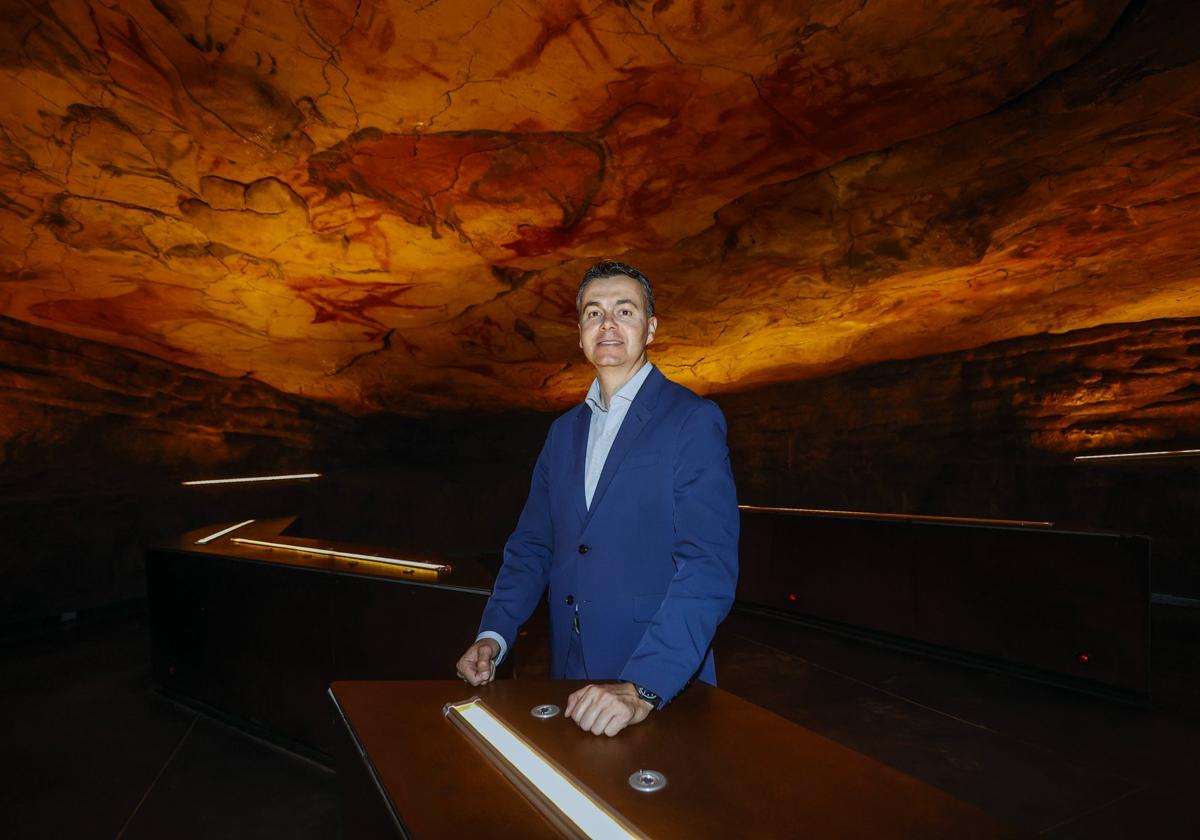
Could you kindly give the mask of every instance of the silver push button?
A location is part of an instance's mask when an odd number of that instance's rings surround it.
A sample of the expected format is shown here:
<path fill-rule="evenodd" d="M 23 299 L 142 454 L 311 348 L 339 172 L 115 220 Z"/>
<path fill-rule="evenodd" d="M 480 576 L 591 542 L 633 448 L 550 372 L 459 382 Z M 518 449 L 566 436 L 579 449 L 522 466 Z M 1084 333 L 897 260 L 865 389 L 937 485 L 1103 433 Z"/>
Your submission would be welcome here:
<path fill-rule="evenodd" d="M 560 712 L 560 707 L 553 704 L 542 704 L 532 708 L 531 715 L 540 719 L 548 719 L 557 716 Z"/>
<path fill-rule="evenodd" d="M 630 786 L 635 790 L 643 792 L 654 792 L 660 790 L 666 786 L 667 780 L 663 774 L 657 771 L 651 770 L 639 769 L 630 776 L 628 781 Z"/>

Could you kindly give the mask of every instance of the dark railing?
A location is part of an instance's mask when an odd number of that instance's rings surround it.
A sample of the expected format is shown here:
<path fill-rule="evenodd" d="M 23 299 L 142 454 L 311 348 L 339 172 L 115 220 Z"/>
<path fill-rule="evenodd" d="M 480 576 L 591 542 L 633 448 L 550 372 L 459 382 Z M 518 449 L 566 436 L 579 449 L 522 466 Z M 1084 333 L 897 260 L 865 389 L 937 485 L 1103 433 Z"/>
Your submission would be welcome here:
<path fill-rule="evenodd" d="M 1141 536 L 1057 528 L 1051 522 L 742 506 L 740 606 L 946 657 L 1124 699 L 1146 698 L 1149 690 L 1149 539 Z"/>

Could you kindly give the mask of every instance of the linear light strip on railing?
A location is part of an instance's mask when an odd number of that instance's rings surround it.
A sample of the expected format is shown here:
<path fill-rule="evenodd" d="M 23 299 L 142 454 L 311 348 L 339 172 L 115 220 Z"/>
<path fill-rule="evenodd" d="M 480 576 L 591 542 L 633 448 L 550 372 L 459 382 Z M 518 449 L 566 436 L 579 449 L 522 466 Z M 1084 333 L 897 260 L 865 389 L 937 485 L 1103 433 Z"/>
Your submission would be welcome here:
<path fill-rule="evenodd" d="M 450 566 L 443 564 L 437 564 L 418 561 L 363 554 L 291 544 L 279 543 L 236 537 L 230 540 L 235 543 L 326 556 L 378 562 L 390 564 L 437 571 L 450 571 Z"/>
<path fill-rule="evenodd" d="M 985 518 L 906 514 L 837 510 L 745 505 L 739 505 L 739 509 L 745 511 L 762 512 L 802 513 L 811 514 L 844 516 L 871 519 L 911 521 L 957 524 L 971 524 L 1009 526 L 1028 526 L 1051 527 L 1056 523 L 1049 521 L 998 519 Z"/>
<path fill-rule="evenodd" d="M 638 838 L 642 836 L 621 822 L 610 809 L 582 790 L 537 750 L 496 716 L 477 698 L 462 703 L 446 705 L 444 712 L 471 738 L 481 740 L 488 748 L 483 752 L 497 754 L 563 816 L 572 823 L 584 837 L 600 840 Z"/>
<path fill-rule="evenodd" d="M 204 545 L 256 521 L 255 519 L 250 519 L 226 528 L 195 541 L 196 545 Z"/>
<path fill-rule="evenodd" d="M 305 473 L 301 474 L 276 475 L 272 476 L 259 476 L 217 479 L 182 481 L 182 485 L 189 486 L 227 484 L 306 479 L 320 477 L 321 473 Z"/>
<path fill-rule="evenodd" d="M 1073 461 L 1077 463 L 1086 462 L 1147 459 L 1146 460 L 1199 456 L 1200 449 L 1177 450 L 1138 452 L 1074 456 Z"/>

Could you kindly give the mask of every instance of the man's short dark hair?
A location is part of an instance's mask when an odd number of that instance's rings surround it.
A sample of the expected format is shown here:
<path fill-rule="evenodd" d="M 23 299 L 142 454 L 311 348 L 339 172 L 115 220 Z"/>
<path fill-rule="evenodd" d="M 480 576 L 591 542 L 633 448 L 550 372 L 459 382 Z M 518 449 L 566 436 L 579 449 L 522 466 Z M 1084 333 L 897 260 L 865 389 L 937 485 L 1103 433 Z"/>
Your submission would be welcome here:
<path fill-rule="evenodd" d="M 638 269 L 625 263 L 609 260 L 603 260 L 590 267 L 583 277 L 578 289 L 576 302 L 577 318 L 582 318 L 582 307 L 584 290 L 593 280 L 622 276 L 628 277 L 636 281 L 641 287 L 645 301 L 646 315 L 647 319 L 655 315 L 655 302 L 652 284 L 648 278 Z"/>

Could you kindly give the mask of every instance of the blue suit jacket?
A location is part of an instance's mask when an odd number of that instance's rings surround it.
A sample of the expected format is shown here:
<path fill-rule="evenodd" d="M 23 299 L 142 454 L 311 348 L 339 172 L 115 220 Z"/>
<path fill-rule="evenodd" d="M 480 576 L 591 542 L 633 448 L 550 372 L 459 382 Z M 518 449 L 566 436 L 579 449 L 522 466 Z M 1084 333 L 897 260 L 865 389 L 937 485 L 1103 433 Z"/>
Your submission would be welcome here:
<path fill-rule="evenodd" d="M 726 441 L 726 426 L 720 408 L 652 370 L 634 399 L 607 458 L 589 510 L 584 503 L 584 469 L 591 411 L 584 403 L 554 420 L 535 467 L 529 495 L 515 530 L 504 547 L 504 561 L 479 628 L 501 634 L 510 648 L 548 585 L 551 629 L 551 673 L 556 678 L 630 681 L 650 689 L 669 701 L 695 676 L 715 684 L 715 672 L 710 645 L 717 626 L 729 612 L 736 585 L 739 518 Z M 568 671 L 567 654 L 573 611 L 579 609 L 584 673 Z"/>

